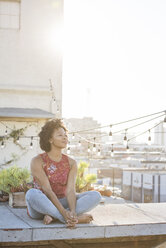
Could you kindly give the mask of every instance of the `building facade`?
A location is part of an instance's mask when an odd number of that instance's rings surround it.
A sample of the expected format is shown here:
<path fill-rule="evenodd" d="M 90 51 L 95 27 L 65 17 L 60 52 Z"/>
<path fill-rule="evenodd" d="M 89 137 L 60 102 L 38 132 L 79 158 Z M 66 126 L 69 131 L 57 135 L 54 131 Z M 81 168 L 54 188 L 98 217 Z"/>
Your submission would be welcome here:
<path fill-rule="evenodd" d="M 0 0 L 0 127 L 0 136 L 1 148 L 0 165 L 4 165 L 16 160 L 11 158 L 20 158 L 15 162 L 19 165 L 24 166 L 26 160 L 26 165 L 29 165 L 31 159 L 36 153 L 40 152 L 36 137 L 41 127 L 48 119 L 56 117 L 61 119 L 62 93 L 62 41 L 63 19 L 63 0 Z M 24 133 L 19 138 L 19 144 L 13 141 L 12 134 L 19 129 L 26 129 Z M 33 150 L 28 148 L 33 138 Z"/>

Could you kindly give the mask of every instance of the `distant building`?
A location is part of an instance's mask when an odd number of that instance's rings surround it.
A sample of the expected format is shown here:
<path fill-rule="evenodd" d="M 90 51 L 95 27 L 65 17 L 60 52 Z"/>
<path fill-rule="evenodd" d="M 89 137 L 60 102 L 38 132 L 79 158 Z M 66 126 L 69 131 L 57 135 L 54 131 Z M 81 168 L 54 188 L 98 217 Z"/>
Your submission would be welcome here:
<path fill-rule="evenodd" d="M 76 118 L 64 119 L 65 122 L 70 134 L 69 136 L 70 144 L 75 155 L 79 153 L 81 153 L 85 155 L 88 154 L 88 147 L 89 145 L 92 151 L 93 144 L 96 143 L 96 151 L 98 148 L 99 150 L 99 146 L 97 143 L 102 143 L 102 137 L 101 137 L 103 133 L 102 133 L 100 128 L 98 127 L 102 126 L 95 120 L 91 117 L 86 117 L 82 118 Z M 87 140 L 91 141 L 90 142 L 89 144 Z"/>

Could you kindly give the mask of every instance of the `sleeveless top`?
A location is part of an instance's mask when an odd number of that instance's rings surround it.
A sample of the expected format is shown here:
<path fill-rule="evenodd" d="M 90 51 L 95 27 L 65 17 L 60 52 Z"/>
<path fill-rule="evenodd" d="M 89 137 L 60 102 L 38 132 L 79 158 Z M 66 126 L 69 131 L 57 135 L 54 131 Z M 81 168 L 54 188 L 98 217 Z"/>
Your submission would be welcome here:
<path fill-rule="evenodd" d="M 57 198 L 61 198 L 65 197 L 66 193 L 66 189 L 68 177 L 70 169 L 70 165 L 69 163 L 68 156 L 63 154 L 61 160 L 58 162 L 51 160 L 46 152 L 45 152 L 41 154 L 40 155 L 44 163 L 43 168 L 47 176 L 50 183 L 52 189 L 55 194 L 56 194 Z M 43 192 L 42 188 L 38 185 L 38 184 L 34 177 L 33 180 L 34 188 L 40 189 Z"/>

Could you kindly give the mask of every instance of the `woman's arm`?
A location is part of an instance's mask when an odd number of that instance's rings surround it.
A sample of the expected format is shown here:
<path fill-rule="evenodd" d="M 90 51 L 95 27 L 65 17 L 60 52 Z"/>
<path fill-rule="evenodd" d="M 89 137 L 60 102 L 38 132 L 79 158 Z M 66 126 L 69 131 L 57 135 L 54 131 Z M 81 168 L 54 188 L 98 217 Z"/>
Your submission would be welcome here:
<path fill-rule="evenodd" d="M 70 158 L 69 157 L 69 162 L 71 166 L 71 167 L 68 178 L 66 194 L 67 199 L 69 207 L 71 212 L 75 215 L 76 202 L 76 198 L 75 185 L 77 173 L 77 166 L 76 161 Z"/>
<path fill-rule="evenodd" d="M 50 183 L 47 176 L 44 171 L 43 166 L 43 162 L 41 158 L 42 157 L 36 156 L 38 157 L 33 158 L 31 164 L 31 171 L 32 175 L 36 180 L 39 185 L 42 189 L 44 193 L 51 201 L 56 207 L 63 216 L 66 221 L 71 217 L 69 215 L 58 199 L 56 195 L 52 190 Z"/>

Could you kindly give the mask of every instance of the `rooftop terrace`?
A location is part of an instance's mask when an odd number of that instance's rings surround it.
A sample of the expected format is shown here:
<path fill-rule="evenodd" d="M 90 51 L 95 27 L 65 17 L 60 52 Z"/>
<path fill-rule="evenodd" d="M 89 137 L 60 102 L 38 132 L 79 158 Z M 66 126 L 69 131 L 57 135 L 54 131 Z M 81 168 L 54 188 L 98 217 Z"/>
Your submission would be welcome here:
<path fill-rule="evenodd" d="M 60 248 L 83 247 L 87 248 L 110 247 L 161 247 L 157 245 L 162 244 L 162 247 L 166 247 L 163 243 L 166 239 L 166 203 L 151 203 L 145 204 L 127 203 L 122 199 L 117 199 L 113 197 L 109 198 L 105 197 L 106 201 L 105 204 L 101 204 L 91 211 L 94 217 L 94 221 L 89 224 L 78 224 L 76 229 L 69 229 L 65 227 L 65 225 L 58 222 L 55 222 L 49 225 L 44 225 L 41 220 L 33 220 L 27 216 L 25 208 L 12 208 L 8 206 L 8 203 L 0 203 L 0 247 L 20 247 L 37 248 L 46 247 L 50 248 L 55 247 Z"/>

